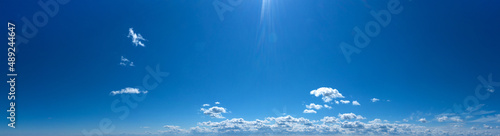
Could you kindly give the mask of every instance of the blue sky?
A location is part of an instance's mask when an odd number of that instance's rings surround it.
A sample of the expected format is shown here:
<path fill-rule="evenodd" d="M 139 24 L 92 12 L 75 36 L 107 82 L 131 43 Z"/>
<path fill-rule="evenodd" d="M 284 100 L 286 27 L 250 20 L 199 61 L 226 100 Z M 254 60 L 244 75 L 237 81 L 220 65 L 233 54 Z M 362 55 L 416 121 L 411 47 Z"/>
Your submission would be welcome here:
<path fill-rule="evenodd" d="M 452 1 L 386 0 L 382 1 L 346 0 L 266 0 L 260 1 L 192 0 L 150 1 L 128 0 L 119 2 L 113 1 L 65 1 L 47 0 L 58 4 L 58 12 L 51 16 L 26 43 L 18 40 L 16 66 L 18 72 L 16 102 L 16 128 L 0 127 L 0 133 L 8 135 L 84 135 L 83 131 L 99 130 L 99 122 L 111 121 L 114 129 L 104 135 L 198 135 L 193 130 L 203 130 L 203 135 L 322 134 L 431 134 L 440 135 L 444 133 L 455 134 L 499 135 L 500 131 L 499 96 L 495 90 L 500 87 L 500 51 L 499 2 L 491 0 L 477 1 Z M 17 24 L 16 33 L 23 38 L 32 31 L 24 28 L 23 16 L 32 22 L 34 14 L 47 13 L 36 1 L 1 1 L 2 22 L 12 21 Z M 371 42 L 364 47 L 355 46 L 356 26 L 366 34 L 365 26 L 371 21 L 378 23 L 380 32 L 369 37 Z M 369 12 L 389 11 L 388 5 L 399 3 L 400 13 L 391 13 L 391 20 L 383 27 Z M 361 51 L 349 56 L 349 62 L 340 45 L 344 42 Z M 382 124 L 398 130 L 408 125 L 412 132 L 399 131 L 389 133 L 380 128 Z M 213 3 L 224 5 L 222 9 L 229 10 L 219 16 Z M 9 100 L 2 99 L 0 107 L 8 109 Z M 239 118 L 246 120 L 239 126 L 235 123 Z M 332 132 L 318 131 L 321 127 L 329 128 Z M 277 125 L 284 122 L 293 128 Z M 329 124 L 325 119 L 337 120 Z M 479 78 L 489 82 L 484 85 Z M 323 97 L 333 99 L 326 102 Z M 352 105 L 353 100 L 360 105 Z M 344 105 L 341 100 L 350 102 Z M 261 120 L 261 124 L 252 121 Z M 9 84 L 2 84 L 3 89 Z M 255 130 L 248 128 L 263 128 Z"/>

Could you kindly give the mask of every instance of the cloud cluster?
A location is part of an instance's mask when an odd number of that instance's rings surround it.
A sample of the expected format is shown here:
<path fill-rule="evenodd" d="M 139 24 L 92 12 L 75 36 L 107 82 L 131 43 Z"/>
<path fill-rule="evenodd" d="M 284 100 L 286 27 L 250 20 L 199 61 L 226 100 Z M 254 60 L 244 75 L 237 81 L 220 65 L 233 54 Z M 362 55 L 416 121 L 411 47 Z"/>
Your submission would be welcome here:
<path fill-rule="evenodd" d="M 119 90 L 115 91 L 111 91 L 110 94 L 110 95 L 114 95 L 112 96 L 119 94 L 137 94 L 142 93 L 146 93 L 149 91 L 141 91 L 137 88 L 126 87 L 126 88 Z"/>
<path fill-rule="evenodd" d="M 127 37 L 132 38 L 132 43 L 136 45 L 136 46 L 140 45 L 139 46 L 145 47 L 144 43 L 141 41 L 145 41 L 147 39 L 144 39 L 142 35 L 134 32 L 133 28 L 129 28 L 129 33 Z"/>
<path fill-rule="evenodd" d="M 185 130 L 175 126 L 166 126 L 167 131 L 162 131 L 162 134 L 181 135 L 492 135 L 490 131 L 468 130 L 452 130 L 437 128 L 429 128 L 413 124 L 385 123 L 381 119 L 376 119 L 366 122 L 346 120 L 342 121 L 339 118 L 326 116 L 319 120 L 312 120 L 305 118 L 297 118 L 287 115 L 289 116 L 273 117 L 269 117 L 262 120 L 257 119 L 252 121 L 248 121 L 242 118 L 227 119 L 219 122 L 213 122 L 211 121 L 198 123 L 198 126 Z M 352 117 L 353 113 L 347 113 L 339 115 Z M 490 126 L 483 126 L 486 128 L 494 128 Z"/>

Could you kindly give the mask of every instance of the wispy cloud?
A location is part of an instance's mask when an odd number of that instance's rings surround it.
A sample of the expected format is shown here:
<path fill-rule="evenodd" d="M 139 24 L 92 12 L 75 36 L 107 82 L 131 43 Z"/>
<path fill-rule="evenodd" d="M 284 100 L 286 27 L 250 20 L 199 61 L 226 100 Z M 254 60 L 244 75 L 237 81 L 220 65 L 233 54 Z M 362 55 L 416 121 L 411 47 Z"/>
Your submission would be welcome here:
<path fill-rule="evenodd" d="M 204 104 L 201 106 L 206 107 L 210 106 L 210 104 Z"/>
<path fill-rule="evenodd" d="M 141 34 L 137 33 L 134 32 L 133 28 L 129 28 L 129 33 L 127 37 L 132 38 L 132 43 L 136 45 L 136 46 L 140 45 L 139 46 L 145 47 L 144 43 L 141 41 L 146 41 L 145 37 L 144 39 L 143 36 Z"/>
<path fill-rule="evenodd" d="M 135 63 L 131 61 L 123 56 L 121 56 L 120 63 L 118 63 L 122 66 L 136 66 L 133 64 Z"/>
<path fill-rule="evenodd" d="M 369 100 L 373 101 L 371 102 L 376 102 L 380 100 L 381 99 L 373 98 Z"/>
<path fill-rule="evenodd" d="M 126 87 L 126 88 L 119 90 L 115 91 L 111 91 L 110 94 L 114 96 L 114 95 L 121 94 L 135 94 L 144 93 L 148 93 L 148 91 L 141 91 L 137 88 Z"/>

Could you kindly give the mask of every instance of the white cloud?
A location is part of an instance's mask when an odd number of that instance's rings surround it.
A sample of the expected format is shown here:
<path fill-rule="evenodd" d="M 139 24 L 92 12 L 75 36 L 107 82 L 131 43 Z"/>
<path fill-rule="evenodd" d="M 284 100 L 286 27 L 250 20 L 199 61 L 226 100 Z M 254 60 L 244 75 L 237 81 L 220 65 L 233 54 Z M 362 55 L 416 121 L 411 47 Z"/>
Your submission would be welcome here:
<path fill-rule="evenodd" d="M 203 107 L 207 107 L 211 105 L 209 104 L 203 104 Z"/>
<path fill-rule="evenodd" d="M 332 109 L 332 107 L 326 104 L 324 104 L 324 107 L 328 109 Z"/>
<path fill-rule="evenodd" d="M 121 94 L 137 94 L 142 93 L 146 93 L 149 91 L 141 91 L 137 88 L 126 87 L 126 88 L 116 91 L 111 91 L 110 94 L 114 96 L 114 95 Z"/>
<path fill-rule="evenodd" d="M 483 127 L 486 129 L 493 129 L 493 127 L 485 124 L 483 124 Z"/>
<path fill-rule="evenodd" d="M 408 119 L 404 119 L 401 121 L 405 122 L 409 122 L 409 120 Z"/>
<path fill-rule="evenodd" d="M 380 100 L 381 99 L 373 98 L 369 100 L 373 101 L 371 102 L 376 102 Z"/>
<path fill-rule="evenodd" d="M 313 103 L 308 104 L 310 105 L 306 105 L 306 108 L 310 109 L 314 109 L 318 110 L 322 108 L 323 106 L 322 105 L 318 105 Z"/>
<path fill-rule="evenodd" d="M 428 121 L 424 118 L 420 118 L 422 119 L 417 120 L 422 123 L 426 123 Z"/>
<path fill-rule="evenodd" d="M 360 103 L 359 102 L 355 101 L 354 101 L 351 103 L 354 105 L 358 105 L 359 107 Z"/>
<path fill-rule="evenodd" d="M 134 32 L 133 28 L 129 28 L 129 33 L 127 37 L 132 38 L 132 43 L 136 45 L 137 46 L 139 45 L 143 47 L 145 46 L 143 42 L 142 44 L 142 41 L 146 41 L 147 40 L 143 38 L 142 35 Z"/>
<path fill-rule="evenodd" d="M 339 112 L 338 116 L 340 119 L 345 120 L 357 119 L 358 120 L 366 119 L 366 118 L 360 115 L 357 115 L 353 113 L 348 113 L 340 114 Z"/>
<path fill-rule="evenodd" d="M 298 118 L 290 116 L 284 116 L 280 117 L 269 117 L 262 120 L 257 119 L 252 121 L 248 121 L 241 118 L 226 119 L 222 121 L 216 122 L 209 121 L 205 122 L 201 122 L 196 126 L 189 129 L 182 129 L 177 126 L 164 126 L 169 131 L 159 131 L 164 135 L 189 135 L 193 136 L 220 135 L 293 135 L 297 136 L 306 135 L 389 135 L 475 135 L 479 136 L 484 135 L 492 135 L 492 131 L 484 131 L 479 129 L 472 131 L 465 129 L 454 128 L 450 129 L 439 127 L 427 127 L 414 124 L 409 124 L 389 123 L 385 122 L 380 119 L 376 119 L 366 122 L 345 120 L 341 122 L 339 118 L 326 116 L 318 121 L 305 118 Z M 491 126 L 486 125 L 485 128 L 490 128 Z"/>
<path fill-rule="evenodd" d="M 447 116 L 443 116 L 441 117 L 437 117 L 438 122 L 443 122 L 447 120 L 449 118 Z"/>
<path fill-rule="evenodd" d="M 455 117 L 450 117 L 449 120 L 456 122 L 463 122 L 463 120 L 459 117 L 461 116 L 453 116 Z"/>
<path fill-rule="evenodd" d="M 340 121 L 338 118 L 334 117 L 325 116 L 324 118 L 319 121 L 323 122 L 324 124 L 329 123 L 339 123 Z"/>
<path fill-rule="evenodd" d="M 349 104 L 351 102 L 348 100 L 341 100 L 339 101 L 343 104 Z"/>
<path fill-rule="evenodd" d="M 214 118 L 225 118 L 222 115 L 222 113 L 227 113 L 227 109 L 222 107 L 215 106 L 208 109 L 202 108 L 201 109 L 201 110 L 204 114 Z"/>
<path fill-rule="evenodd" d="M 220 104 L 220 102 L 215 102 L 216 105 Z"/>
<path fill-rule="evenodd" d="M 335 100 L 335 103 L 337 104 L 341 103 L 339 101 Z"/>
<path fill-rule="evenodd" d="M 120 63 L 118 63 L 122 66 L 135 66 L 133 62 L 123 56 L 121 56 Z"/>
<path fill-rule="evenodd" d="M 318 113 L 316 111 L 311 109 L 312 110 L 306 109 L 302 112 L 305 113 Z"/>
<path fill-rule="evenodd" d="M 334 89 L 326 87 L 321 87 L 316 90 L 312 90 L 310 93 L 310 94 L 315 96 L 318 97 L 321 95 L 324 102 L 329 102 L 333 100 L 333 99 L 340 98 L 344 98 L 344 96 L 336 89 Z"/>
<path fill-rule="evenodd" d="M 497 115 L 491 115 L 482 117 L 478 119 L 470 121 L 471 122 L 478 122 L 482 123 L 491 122 L 500 122 L 500 114 L 495 114 Z"/>

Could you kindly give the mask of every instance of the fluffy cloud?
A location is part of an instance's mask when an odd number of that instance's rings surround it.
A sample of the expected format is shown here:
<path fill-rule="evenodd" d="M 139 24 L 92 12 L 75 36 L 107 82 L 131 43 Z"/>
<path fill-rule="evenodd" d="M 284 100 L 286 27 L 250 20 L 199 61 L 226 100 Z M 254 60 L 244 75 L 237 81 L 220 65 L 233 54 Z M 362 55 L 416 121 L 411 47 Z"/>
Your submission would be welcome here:
<path fill-rule="evenodd" d="M 129 28 L 129 33 L 127 37 L 132 38 L 132 43 L 136 45 L 137 46 L 139 45 L 143 47 L 146 46 L 141 42 L 147 40 L 143 38 L 142 35 L 134 32 L 133 28 Z"/>
<path fill-rule="evenodd" d="M 322 96 L 322 100 L 325 102 L 329 102 L 333 100 L 333 99 L 340 98 L 344 98 L 344 96 L 336 89 L 334 89 L 326 87 L 322 87 L 311 91 L 310 94 L 315 96 L 317 97 Z"/>
<path fill-rule="evenodd" d="M 306 109 L 302 112 L 305 113 L 318 113 L 314 110 L 312 110 Z"/>
<path fill-rule="evenodd" d="M 380 100 L 381 99 L 373 98 L 369 100 L 373 101 L 371 102 L 376 102 Z"/>
<path fill-rule="evenodd" d="M 352 104 L 355 105 L 360 105 L 360 103 L 356 101 L 353 101 Z"/>
<path fill-rule="evenodd" d="M 428 121 L 424 118 L 420 118 L 422 119 L 417 120 L 422 123 L 426 123 Z"/>
<path fill-rule="evenodd" d="M 112 96 L 119 94 L 137 94 L 142 93 L 146 93 L 149 91 L 141 91 L 137 88 L 126 87 L 126 88 L 116 91 L 112 91 L 111 90 L 110 95 L 114 95 Z"/>
<path fill-rule="evenodd" d="M 135 66 L 133 62 L 123 56 L 121 56 L 121 59 L 119 64 L 122 66 L 133 66 L 131 67 Z"/>
<path fill-rule="evenodd" d="M 349 104 L 351 102 L 348 100 L 341 100 L 339 101 L 343 104 Z"/>
<path fill-rule="evenodd" d="M 206 107 L 210 106 L 210 104 L 204 104 L 201 106 Z"/>
<path fill-rule="evenodd" d="M 347 113 L 341 114 L 339 113 L 338 117 L 343 120 L 347 120 L 356 119 L 358 120 L 367 119 L 361 116 L 362 115 L 357 115 L 353 113 Z"/>
<path fill-rule="evenodd" d="M 337 104 L 341 103 L 339 101 L 335 100 L 335 103 Z"/>
<path fill-rule="evenodd" d="M 214 118 L 225 118 L 222 115 L 222 113 L 227 113 L 227 109 L 222 107 L 215 106 L 208 109 L 202 108 L 201 109 L 201 110 L 204 114 Z"/>
<path fill-rule="evenodd" d="M 220 104 L 220 102 L 215 102 L 216 105 Z"/>
<path fill-rule="evenodd" d="M 318 110 L 322 108 L 323 106 L 322 105 L 318 105 L 313 103 L 308 104 L 310 105 L 306 105 L 306 108 L 310 109 L 314 109 Z"/>
<path fill-rule="evenodd" d="M 324 104 L 324 107 L 328 109 L 332 109 L 332 107 L 326 104 Z"/>

